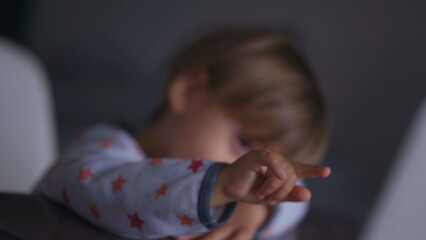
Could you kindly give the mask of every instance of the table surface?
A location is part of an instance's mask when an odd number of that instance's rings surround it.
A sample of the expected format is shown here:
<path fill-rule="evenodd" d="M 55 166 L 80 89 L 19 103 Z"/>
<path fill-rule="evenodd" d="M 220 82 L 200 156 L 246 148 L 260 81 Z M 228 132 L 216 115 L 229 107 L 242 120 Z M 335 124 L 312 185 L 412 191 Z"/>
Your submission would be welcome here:
<path fill-rule="evenodd" d="M 67 209 L 41 196 L 9 193 L 0 193 L 0 239 L 20 240 L 24 239 L 39 240 L 46 240 L 50 239 L 59 240 L 87 240 L 124 240 L 124 239 L 108 233 L 98 228 Z M 320 240 L 324 239 L 331 240 L 356 240 L 360 229 L 360 223 L 350 218 L 334 213 L 319 212 L 314 209 L 309 212 L 305 219 L 299 226 L 291 236 L 284 236 L 279 238 L 279 240 L 287 240 L 291 239 L 304 240 Z"/>

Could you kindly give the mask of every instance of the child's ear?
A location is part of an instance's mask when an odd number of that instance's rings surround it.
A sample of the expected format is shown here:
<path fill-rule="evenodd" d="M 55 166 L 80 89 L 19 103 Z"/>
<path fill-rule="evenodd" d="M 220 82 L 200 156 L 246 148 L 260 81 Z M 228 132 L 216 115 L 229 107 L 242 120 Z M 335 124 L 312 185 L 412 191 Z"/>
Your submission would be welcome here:
<path fill-rule="evenodd" d="M 172 80 L 168 90 L 168 99 L 171 112 L 178 114 L 184 112 L 192 104 L 196 101 L 200 101 L 202 97 L 205 97 L 206 90 L 207 76 L 206 72 L 203 70 L 194 70 L 190 71 L 185 71 L 179 74 Z"/>

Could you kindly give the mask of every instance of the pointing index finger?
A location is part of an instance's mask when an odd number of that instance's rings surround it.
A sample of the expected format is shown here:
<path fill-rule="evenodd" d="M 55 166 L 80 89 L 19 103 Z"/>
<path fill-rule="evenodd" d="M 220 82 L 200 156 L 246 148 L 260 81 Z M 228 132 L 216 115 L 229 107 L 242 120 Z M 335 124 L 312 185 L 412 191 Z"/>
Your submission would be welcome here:
<path fill-rule="evenodd" d="M 331 169 L 329 167 L 325 166 L 315 165 L 302 163 L 293 161 L 292 163 L 295 170 L 298 178 L 312 178 L 319 177 L 324 178 L 328 177 L 331 173 Z"/>

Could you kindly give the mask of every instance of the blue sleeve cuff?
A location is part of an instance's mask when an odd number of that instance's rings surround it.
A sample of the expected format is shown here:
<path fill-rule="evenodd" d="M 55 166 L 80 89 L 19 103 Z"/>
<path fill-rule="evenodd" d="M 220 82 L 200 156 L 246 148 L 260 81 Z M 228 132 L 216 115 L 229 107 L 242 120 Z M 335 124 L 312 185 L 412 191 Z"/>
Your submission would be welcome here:
<path fill-rule="evenodd" d="M 228 164 L 224 163 L 213 163 L 207 170 L 204 177 L 200 187 L 199 197 L 197 206 L 199 218 L 202 224 L 209 229 L 213 229 L 218 227 L 225 223 L 229 219 L 233 213 L 236 207 L 237 203 L 235 202 L 230 203 L 226 204 L 225 208 L 222 214 L 218 220 L 214 220 L 210 213 L 210 202 L 212 190 L 214 185 L 216 181 L 217 176 L 222 168 Z"/>

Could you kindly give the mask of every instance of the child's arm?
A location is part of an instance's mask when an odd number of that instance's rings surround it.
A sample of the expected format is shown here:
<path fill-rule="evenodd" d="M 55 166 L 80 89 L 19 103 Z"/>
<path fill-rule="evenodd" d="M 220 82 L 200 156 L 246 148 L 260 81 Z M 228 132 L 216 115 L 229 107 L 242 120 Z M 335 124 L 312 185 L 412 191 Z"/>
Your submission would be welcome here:
<path fill-rule="evenodd" d="M 263 223 L 267 220 L 270 213 L 268 209 L 269 207 L 265 205 L 244 203 L 238 203 L 237 207 L 233 215 L 228 222 L 223 225 L 204 234 L 197 234 L 193 235 L 181 236 L 174 239 L 179 240 L 189 240 L 200 239 L 204 240 L 225 239 L 255 239 L 256 233 Z"/>
<path fill-rule="evenodd" d="M 265 216 L 268 211 L 267 205 L 260 205 L 244 204 L 242 208 L 240 204 L 230 221 L 218 228 L 202 236 L 202 239 L 233 239 L 237 238 L 246 239 L 252 239 L 261 225 L 264 225 L 260 233 L 260 237 L 273 236 L 281 235 L 295 226 L 303 217 L 307 209 L 307 203 L 295 203 L 287 202 L 276 205 L 275 202 L 286 201 L 306 201 L 310 199 L 310 192 L 299 180 L 298 185 L 294 185 L 297 179 L 309 177 L 327 177 L 330 173 L 330 169 L 326 167 L 310 165 L 289 161 L 277 154 L 260 151 L 254 151 L 243 156 L 234 163 L 226 167 L 220 173 L 212 199 L 212 205 L 229 201 L 233 199 L 240 201 L 258 203 L 268 203 L 275 206 L 275 209 L 271 209 L 269 220 L 265 221 Z M 287 177 L 281 177 L 279 171 L 285 169 Z M 198 236 L 185 236 L 178 239 L 192 239 Z M 269 172 L 263 168 L 265 165 L 274 170 Z"/>
<path fill-rule="evenodd" d="M 321 174 L 313 174 L 314 167 L 295 167 L 286 161 L 261 151 L 256 151 L 245 155 L 232 164 L 223 168 L 224 164 L 198 159 L 191 160 L 171 159 L 154 159 L 144 158 L 136 151 L 139 149 L 133 139 L 120 130 L 108 125 L 101 125 L 86 132 L 61 158 L 61 160 L 50 171 L 36 189 L 47 196 L 68 206 L 88 220 L 109 231 L 124 236 L 136 238 L 156 238 L 205 232 L 224 223 L 231 214 L 235 204 L 229 204 L 223 209 L 213 207 L 236 201 L 265 203 L 265 200 L 258 199 L 252 191 L 262 185 L 266 200 L 271 200 L 274 196 L 279 201 L 307 197 L 302 193 L 308 189 L 295 188 L 291 192 L 287 190 L 293 187 L 296 177 L 316 176 Z M 285 181 L 274 176 L 283 166 L 288 176 Z M 266 173 L 265 165 L 274 170 L 274 174 Z M 216 175 L 220 172 L 219 179 L 215 182 Z M 211 211 L 215 217 L 210 216 Z M 281 197 L 284 193 L 286 197 Z"/>
<path fill-rule="evenodd" d="M 156 238 L 205 232 L 225 222 L 235 208 L 235 204 L 230 204 L 216 208 L 210 208 L 208 195 L 213 187 L 216 176 L 224 164 L 198 159 L 190 160 L 159 158 L 145 158 L 138 152 L 139 148 L 132 138 L 121 130 L 108 125 L 101 125 L 88 130 L 70 147 L 37 187 L 37 191 L 69 207 L 86 219 L 108 231 L 127 237 L 138 238 Z"/>
<path fill-rule="evenodd" d="M 283 236 L 285 234 L 296 228 L 306 214 L 309 207 L 309 202 L 283 202 L 272 206 L 258 204 L 238 203 L 238 204 L 235 212 L 228 222 L 218 228 L 214 229 L 207 233 L 202 235 L 201 239 L 205 240 L 214 239 L 255 239 L 266 239 Z M 180 238 L 177 240 L 185 240 L 194 239 L 194 236 L 187 236 Z"/>

